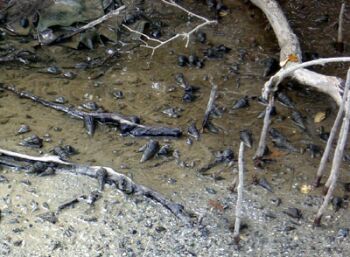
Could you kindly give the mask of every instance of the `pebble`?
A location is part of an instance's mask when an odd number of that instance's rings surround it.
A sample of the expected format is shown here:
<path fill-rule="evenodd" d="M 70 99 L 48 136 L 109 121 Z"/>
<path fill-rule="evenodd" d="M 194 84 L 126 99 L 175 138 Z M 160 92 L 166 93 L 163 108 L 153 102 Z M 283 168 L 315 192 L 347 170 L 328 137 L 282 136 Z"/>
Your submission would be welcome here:
<path fill-rule="evenodd" d="M 293 218 L 299 219 L 303 216 L 302 215 L 301 211 L 297 208 L 292 207 L 288 207 L 288 209 L 284 211 L 284 213 Z"/>
<path fill-rule="evenodd" d="M 349 233 L 349 228 L 343 228 L 339 229 L 339 230 L 337 234 L 337 238 L 343 238 L 348 237 Z"/>

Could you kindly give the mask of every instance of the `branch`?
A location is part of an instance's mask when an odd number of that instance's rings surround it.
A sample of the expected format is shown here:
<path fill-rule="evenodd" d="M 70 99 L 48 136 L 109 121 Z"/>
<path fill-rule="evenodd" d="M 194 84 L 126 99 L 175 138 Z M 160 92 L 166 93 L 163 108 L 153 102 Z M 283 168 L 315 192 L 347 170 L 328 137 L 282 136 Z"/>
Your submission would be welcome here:
<path fill-rule="evenodd" d="M 237 200 L 235 214 L 236 217 L 233 236 L 235 244 L 238 245 L 239 243 L 240 237 L 239 235 L 240 231 L 240 227 L 242 211 L 243 190 L 244 178 L 244 142 L 240 141 L 239 156 L 238 160 L 239 174 L 239 178 L 237 190 Z"/>
<path fill-rule="evenodd" d="M 350 62 L 350 57 L 336 57 L 332 58 L 322 58 L 302 63 L 295 64 L 290 66 L 286 68 L 282 68 L 264 84 L 263 95 L 266 99 L 269 92 L 273 91 L 277 91 L 277 88 L 280 83 L 294 72 L 299 69 L 315 65 L 323 65 L 327 63 L 340 62 Z M 335 100 L 339 105 L 341 102 L 340 96 L 341 95 L 337 95 Z M 340 94 L 340 87 L 338 93 L 339 94 Z"/>
<path fill-rule="evenodd" d="M 218 86 L 213 81 L 211 77 L 210 80 L 210 84 L 212 85 L 212 89 L 211 90 L 210 95 L 207 106 L 204 116 L 203 123 L 202 121 L 202 126 L 201 130 L 203 134 L 204 128 L 205 128 L 208 126 L 208 122 L 210 117 L 211 112 L 213 108 L 217 92 Z"/>
<path fill-rule="evenodd" d="M 345 7 L 345 3 L 346 2 L 342 3 L 340 12 L 339 16 L 338 27 L 338 35 L 336 45 L 337 50 L 341 52 L 343 52 L 344 48 L 343 35 L 343 29 L 344 17 Z"/>
<path fill-rule="evenodd" d="M 266 148 L 266 140 L 269 126 L 270 122 L 271 111 L 274 105 L 274 95 L 272 94 L 271 93 L 268 105 L 266 108 L 263 124 L 263 126 L 260 137 L 258 146 L 254 159 L 257 159 L 262 158 L 265 152 Z"/>
<path fill-rule="evenodd" d="M 92 136 L 95 129 L 95 125 L 96 121 L 112 126 L 115 126 L 119 128 L 123 134 L 129 134 L 137 137 L 142 136 L 161 136 L 180 137 L 182 133 L 179 128 L 159 127 L 155 127 L 144 125 L 139 124 L 133 117 L 128 117 L 121 115 L 117 113 L 101 112 L 87 112 L 71 106 L 67 106 L 53 102 L 48 101 L 38 96 L 32 94 L 26 91 L 20 91 L 14 86 L 9 85 L 5 85 L 0 83 L 0 89 L 6 90 L 11 92 L 15 94 L 20 97 L 30 99 L 35 102 L 47 107 L 63 112 L 70 115 L 72 117 L 78 118 L 84 121 L 88 134 Z"/>
<path fill-rule="evenodd" d="M 137 184 L 128 177 L 123 174 L 117 172 L 113 169 L 109 167 L 97 166 L 89 166 L 67 162 L 60 160 L 58 156 L 45 155 L 43 156 L 32 156 L 10 151 L 0 148 L 0 165 L 4 165 L 8 166 L 6 159 L 10 158 L 15 162 L 26 162 L 30 164 L 37 162 L 52 164 L 57 172 L 70 172 L 76 174 L 84 175 L 98 179 L 100 170 L 104 169 L 107 173 L 106 181 L 103 183 L 112 183 L 116 185 L 118 189 L 127 194 L 136 194 L 144 196 L 160 204 L 169 210 L 178 218 L 188 225 L 192 225 L 192 220 L 190 214 L 185 211 L 183 206 L 177 203 L 172 202 L 159 193 L 142 185 Z M 23 167 L 20 164 L 19 167 Z"/>
<path fill-rule="evenodd" d="M 263 11 L 272 27 L 277 38 L 281 50 L 280 55 L 280 63 L 284 62 L 291 55 L 295 55 L 297 58 L 297 63 L 293 62 L 288 62 L 286 67 L 291 67 L 301 62 L 301 48 L 297 37 L 293 32 L 279 4 L 274 0 L 251 0 L 251 2 Z M 298 81 L 298 83 L 313 87 L 318 90 L 329 95 L 340 105 L 341 101 L 341 89 L 344 84 L 343 80 L 337 77 L 324 75 L 301 68 L 300 68 L 285 75 Z M 267 98 L 268 92 L 264 92 L 264 96 Z"/>
<path fill-rule="evenodd" d="M 110 12 L 99 18 L 73 31 L 63 35 L 59 37 L 52 42 L 49 43 L 51 43 L 61 41 L 69 38 L 77 34 L 96 26 L 101 23 L 115 16 L 119 15 L 121 11 L 123 11 L 126 7 L 127 6 L 123 5 L 118 8 L 118 9 L 110 11 Z"/>
<path fill-rule="evenodd" d="M 350 85 L 347 80 L 347 82 L 345 86 L 344 92 L 340 106 L 335 120 L 328 139 L 327 144 L 322 157 L 320 163 L 315 180 L 314 179 L 313 186 L 317 188 L 320 184 L 320 182 L 324 173 L 326 165 L 333 143 L 334 140 L 340 124 L 341 119 L 343 116 L 346 101 Z"/>
<path fill-rule="evenodd" d="M 340 167 L 342 162 L 344 151 L 347 141 L 350 124 L 350 95 L 348 94 L 346 99 L 345 116 L 342 125 L 339 138 L 338 139 L 337 145 L 333 159 L 331 172 L 325 188 L 327 193 L 313 223 L 318 226 L 320 225 L 321 219 L 330 201 L 336 186 L 337 179 L 339 174 Z M 350 87 L 350 69 L 348 69 L 347 76 L 346 87 Z"/>
<path fill-rule="evenodd" d="M 187 48 L 189 44 L 190 36 L 201 28 L 208 25 L 212 24 L 216 24 L 218 22 L 215 20 L 210 20 L 202 16 L 196 14 L 192 12 L 177 4 L 175 1 L 171 0 L 167 1 L 168 0 L 160 0 L 165 4 L 170 5 L 179 9 L 185 12 L 190 16 L 196 17 L 197 18 L 203 21 L 203 22 L 188 32 L 186 32 L 178 33 L 170 38 L 164 41 L 149 37 L 149 36 L 141 32 L 132 29 L 126 25 L 124 23 L 122 26 L 132 33 L 135 33 L 144 37 L 148 40 L 153 42 L 157 44 L 153 46 L 149 45 L 146 41 L 142 40 L 141 41 L 145 44 L 140 46 L 147 48 L 152 49 L 152 53 L 151 56 L 153 56 L 156 50 L 161 47 L 178 38 L 181 37 L 186 40 L 185 48 L 186 47 Z"/>

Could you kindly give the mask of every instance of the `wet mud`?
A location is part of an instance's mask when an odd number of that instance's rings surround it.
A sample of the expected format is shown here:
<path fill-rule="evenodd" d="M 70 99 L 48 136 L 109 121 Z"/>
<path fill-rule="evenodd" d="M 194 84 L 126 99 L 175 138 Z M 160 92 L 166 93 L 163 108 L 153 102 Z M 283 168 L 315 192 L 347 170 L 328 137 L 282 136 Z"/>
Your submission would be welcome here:
<path fill-rule="evenodd" d="M 336 194 L 342 201 L 329 207 L 320 228 L 312 228 L 312 222 L 322 201 L 322 189 L 310 190 L 321 157 L 310 150 L 310 143 L 323 149 L 326 145 L 319 133 L 329 132 L 338 108 L 329 97 L 289 81 L 284 83 L 280 90 L 293 101 L 294 109 L 277 102 L 271 126 L 284 134 L 295 151 L 278 148 L 269 136 L 270 157 L 273 161 L 261 169 L 255 169 L 253 159 L 263 121 L 257 117 L 266 108 L 257 99 L 266 80 L 264 60 L 270 57 L 278 58 L 279 49 L 275 37 L 263 15 L 258 9 L 241 2 L 229 2 L 230 13 L 221 18 L 219 25 L 206 28 L 206 44 L 192 39 L 187 49 L 181 39 L 157 50 L 153 57 L 148 49 L 133 46 L 105 45 L 93 50 L 73 50 L 60 46 L 45 46 L 34 50 L 42 61 L 27 65 L 9 63 L 0 65 L 0 82 L 13 85 L 50 101 L 58 101 L 77 107 L 92 101 L 105 110 L 129 116 L 139 116 L 143 124 L 181 128 L 183 135 L 179 139 L 158 137 L 159 147 L 170 145 L 168 155 L 153 154 L 147 161 L 139 150 L 151 139 L 121 135 L 118 129 L 97 122 L 93 137 L 88 134 L 82 121 L 7 92 L 0 92 L 0 148 L 35 155 L 50 153 L 57 146 L 72 145 L 78 153 L 68 157 L 71 161 L 84 164 L 108 166 L 130 177 L 136 182 L 151 188 L 196 214 L 199 221 L 193 228 L 189 228 L 168 211 L 145 197 L 124 194 L 108 184 L 94 204 L 85 199 L 100 187 L 95 179 L 64 173 L 41 177 L 0 167 L 0 256 L 346 256 L 350 255 L 349 230 L 349 162 L 344 162 Z M 342 54 L 335 51 L 333 45 L 336 35 L 334 24 L 337 20 L 341 1 L 281 1 L 292 27 L 298 35 L 307 58 L 312 52 L 324 57 L 350 55 L 349 43 Z M 241 246 L 239 252 L 233 245 L 233 230 L 236 195 L 231 189 L 237 170 L 237 156 L 242 131 L 249 131 L 249 148 L 244 149 L 246 163 Z M 212 86 L 209 77 L 218 85 L 215 111 L 211 115 L 212 129 L 206 127 L 200 137 L 187 134 L 188 128 L 195 124 L 197 128 L 201 126 Z M 195 55 L 202 59 L 210 47 L 223 45 L 232 49 L 218 58 L 206 58 L 202 69 L 194 65 L 179 66 L 179 56 Z M 75 65 L 90 59 L 107 57 L 110 49 L 121 52 L 107 64 L 95 68 L 79 69 Z M 170 8 L 167 14 L 177 31 L 188 30 L 187 17 Z M 197 171 L 216 160 L 217 152 L 230 148 L 234 153 L 234 161 L 223 161 L 202 173 Z M 322 73 L 344 77 L 348 66 L 340 63 L 314 68 Z M 191 101 L 184 101 L 184 90 L 175 79 L 178 73 L 183 74 L 189 85 L 197 88 Z M 26 147 L 19 144 L 33 134 L 43 139 L 41 148 Z M 206 16 L 212 16 L 205 5 L 188 1 L 187 8 Z M 57 212 L 58 206 L 77 198 L 81 200 Z M 232 108 L 241 98 L 247 101 L 243 108 Z M 326 118 L 315 124 L 315 115 L 322 112 Z M 61 72 L 47 72 L 47 67 L 58 66 Z M 22 48 L 35 49 L 28 43 L 23 43 Z M 163 35 L 170 34 L 172 28 L 166 27 Z M 344 36 L 346 42 L 350 42 L 348 29 Z M 321 15 L 329 15 L 326 22 Z M 296 124 L 295 111 L 299 113 Z M 12 42 L 2 41 L 4 45 Z"/>

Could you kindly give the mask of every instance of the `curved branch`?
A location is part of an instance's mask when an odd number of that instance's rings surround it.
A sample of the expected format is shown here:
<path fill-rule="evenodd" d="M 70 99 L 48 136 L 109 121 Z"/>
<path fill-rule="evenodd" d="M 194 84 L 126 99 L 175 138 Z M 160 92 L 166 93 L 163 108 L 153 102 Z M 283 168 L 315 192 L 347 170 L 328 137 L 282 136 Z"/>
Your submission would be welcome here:
<path fill-rule="evenodd" d="M 291 55 L 296 55 L 299 62 L 288 62 L 286 67 L 290 67 L 296 65 L 301 62 L 301 48 L 297 37 L 292 30 L 279 4 L 274 0 L 251 0 L 252 3 L 262 10 L 262 11 L 266 16 L 273 29 L 278 41 L 281 50 L 280 53 L 280 61 L 283 62 Z M 341 101 L 341 93 L 344 83 L 342 79 L 332 76 L 328 76 L 307 70 L 308 69 L 301 68 L 289 74 L 288 77 L 291 77 L 301 84 L 313 87 L 317 90 L 330 95 L 337 103 L 339 105 Z"/>
<path fill-rule="evenodd" d="M 98 173 L 102 168 L 106 173 L 106 180 L 102 183 L 113 183 L 121 191 L 127 194 L 137 194 L 148 198 L 161 205 L 167 209 L 188 226 L 193 226 L 193 221 L 191 213 L 187 212 L 182 205 L 168 199 L 161 194 L 145 186 L 136 183 L 124 174 L 119 173 L 110 167 L 98 166 L 90 166 L 84 165 L 63 161 L 57 156 L 48 155 L 38 156 L 33 156 L 19 153 L 0 148 L 0 165 L 6 165 L 6 161 L 2 163 L 2 157 L 10 158 L 14 161 L 21 161 L 31 163 L 39 162 L 44 163 L 49 163 L 54 165 L 56 171 L 63 172 L 71 172 L 71 173 L 83 175 L 95 178 L 99 177 Z"/>

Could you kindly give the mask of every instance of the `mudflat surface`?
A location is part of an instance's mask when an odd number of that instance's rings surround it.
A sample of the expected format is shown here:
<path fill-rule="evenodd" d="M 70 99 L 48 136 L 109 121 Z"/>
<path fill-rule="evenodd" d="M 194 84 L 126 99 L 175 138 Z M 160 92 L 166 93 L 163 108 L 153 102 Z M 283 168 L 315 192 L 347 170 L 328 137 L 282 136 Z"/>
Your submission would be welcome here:
<path fill-rule="evenodd" d="M 68 104 L 78 106 L 89 101 L 94 101 L 108 111 L 140 116 L 143 123 L 150 125 L 164 125 L 181 128 L 185 135 L 178 139 L 158 139 L 161 145 L 168 144 L 180 153 L 180 157 L 155 158 L 140 164 L 141 153 L 137 150 L 150 139 L 120 136 L 118 130 L 101 124 L 92 138 L 88 136 L 81 121 L 16 96 L 9 92 L 0 92 L 0 148 L 35 155 L 47 154 L 54 146 L 68 144 L 74 146 L 80 153 L 71 157 L 71 162 L 108 166 L 157 191 L 195 213 L 200 221 L 192 228 L 187 227 L 167 210 L 145 197 L 123 194 L 112 186 L 107 186 L 93 206 L 82 200 L 73 206 L 56 214 L 57 221 L 50 219 L 50 213 L 55 213 L 59 205 L 76 197 L 87 196 L 99 187 L 94 179 L 63 172 L 50 177 L 40 177 L 1 167 L 0 174 L 8 179 L 0 184 L 0 256 L 350 256 L 350 244 L 346 232 L 349 227 L 348 193 L 343 185 L 350 181 L 347 162 L 344 163 L 336 194 L 345 202 L 337 212 L 330 205 L 320 228 L 312 228 L 312 222 L 322 201 L 321 190 L 307 191 L 317 169 L 320 157 L 311 158 L 308 151 L 290 153 L 277 148 L 269 141 L 273 161 L 263 169 L 255 169 L 252 160 L 263 121 L 256 118 L 264 108 L 254 97 L 260 95 L 263 83 L 264 59 L 272 56 L 278 58 L 279 49 L 273 33 L 259 10 L 241 3 L 230 4 L 230 13 L 222 18 L 218 26 L 204 28 L 208 38 L 206 44 L 191 41 L 187 49 L 181 39 L 159 49 L 151 59 L 149 49 L 108 45 L 92 50 L 73 50 L 60 46 L 42 47 L 34 50 L 44 61 L 31 65 L 8 64 L 0 66 L 0 81 L 17 87 L 49 100 L 64 96 Z M 281 89 L 290 97 L 304 118 L 307 129 L 303 132 L 291 120 L 292 110 L 276 103 L 277 114 L 271 124 L 283 133 L 297 149 L 306 149 L 306 145 L 312 143 L 324 148 L 325 144 L 317 134 L 321 126 L 329 132 L 337 111 L 336 105 L 329 97 L 287 81 Z M 305 5 L 293 0 L 293 3 L 282 3 L 291 25 L 300 38 L 303 50 L 307 52 L 316 52 L 323 57 L 340 55 L 331 47 L 337 33 L 334 24 L 337 20 L 341 1 L 308 1 Z M 243 129 L 251 129 L 254 141 L 252 149 L 246 148 L 245 155 L 246 163 L 243 214 L 241 249 L 236 251 L 232 241 L 236 195 L 229 190 L 234 180 L 237 163 L 217 165 L 202 175 L 196 171 L 213 160 L 215 152 L 231 147 L 237 159 L 239 143 L 239 131 Z M 208 75 L 219 85 L 216 104 L 223 113 L 211 121 L 220 131 L 216 134 L 207 131 L 189 145 L 187 129 L 191 122 L 201 125 L 211 88 Z M 203 69 L 177 66 L 177 55 L 195 54 L 202 58 L 204 50 L 210 46 L 224 44 L 232 50 L 222 58 L 206 60 Z M 120 49 L 121 54 L 111 64 L 84 70 L 73 67 L 89 58 L 105 57 L 108 49 Z M 173 31 L 187 30 L 196 23 L 186 23 L 188 17 L 176 9 L 169 9 L 167 16 L 175 27 L 165 28 L 164 38 Z M 183 90 L 176 83 L 174 76 L 181 71 L 190 84 L 199 88 L 194 103 L 183 103 Z M 34 134 L 46 139 L 40 150 L 18 146 L 22 139 Z M 78 75 L 72 80 L 43 72 L 52 64 Z M 315 69 L 320 72 L 344 77 L 347 65 L 337 64 Z M 192 3 L 185 7 L 208 17 L 212 15 L 204 5 Z M 235 101 L 247 95 L 250 99 L 248 108 L 231 110 Z M 271 187 L 271 191 L 253 183 L 253 177 L 264 178 Z M 287 216 L 288 208 L 298 208 L 302 214 L 301 219 Z M 161 112 L 171 107 L 179 111 L 179 117 L 173 118 Z M 314 124 L 314 116 L 320 112 L 327 112 L 326 120 Z M 22 123 L 30 126 L 31 132 L 21 135 L 16 134 Z M 117 90 L 123 91 L 124 99 L 117 99 L 112 95 Z M 327 22 L 321 24 L 318 18 L 326 13 L 329 17 Z M 5 45 L 17 42 L 17 37 L 1 42 Z M 32 49 L 30 43 L 21 46 Z M 344 55 L 349 55 L 349 44 Z M 344 36 L 349 43 L 349 33 Z"/>

